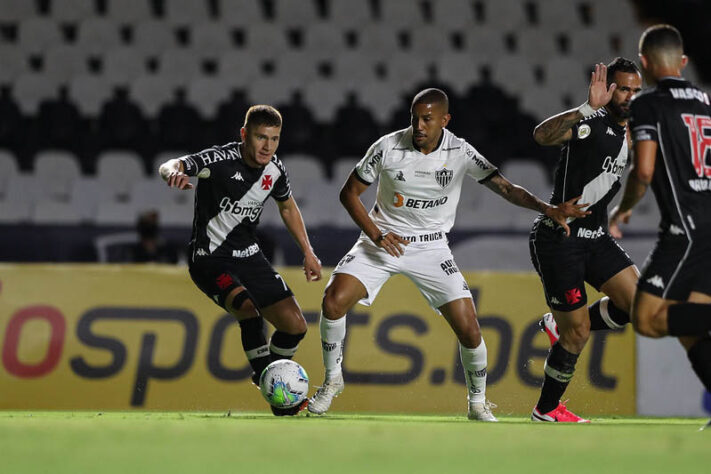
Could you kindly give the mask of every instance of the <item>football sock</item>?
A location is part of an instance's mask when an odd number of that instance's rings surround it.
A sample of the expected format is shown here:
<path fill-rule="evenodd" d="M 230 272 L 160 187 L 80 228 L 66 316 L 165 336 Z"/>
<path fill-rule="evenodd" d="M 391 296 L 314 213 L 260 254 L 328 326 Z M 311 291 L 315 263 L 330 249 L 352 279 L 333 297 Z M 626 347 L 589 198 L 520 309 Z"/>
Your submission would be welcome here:
<path fill-rule="evenodd" d="M 251 367 L 254 372 L 253 381 L 258 384 L 259 377 L 264 369 L 270 362 L 270 353 L 265 334 L 265 327 L 263 317 L 256 317 L 238 321 L 241 329 L 241 336 L 242 346 Z"/>
<path fill-rule="evenodd" d="M 305 333 L 293 335 L 278 330 L 273 333 L 271 338 L 269 348 L 271 355 L 271 360 L 273 361 L 283 359 L 291 359 L 296 352 L 300 341 L 304 338 Z"/>
<path fill-rule="evenodd" d="M 630 322 L 629 314 L 615 306 L 609 297 L 604 297 L 589 306 L 589 313 L 591 324 L 591 330 L 623 329 L 624 325 Z"/>
<path fill-rule="evenodd" d="M 699 341 L 690 348 L 687 355 L 695 372 L 708 391 L 711 392 L 711 338 L 704 338 Z"/>
<path fill-rule="evenodd" d="M 544 365 L 544 380 L 539 400 L 536 406 L 541 414 L 547 413 L 557 407 L 561 398 L 574 374 L 575 366 L 579 355 L 568 352 L 557 342 L 551 349 Z"/>
<path fill-rule="evenodd" d="M 691 303 L 680 303 L 668 306 L 668 316 L 667 320 L 668 328 L 668 334 L 672 336 L 695 336 L 706 335 L 711 329 L 711 304 Z"/>
<path fill-rule="evenodd" d="M 487 349 L 484 341 L 482 337 L 481 343 L 475 348 L 467 348 L 459 344 L 460 357 L 463 365 L 468 392 L 468 400 L 471 402 L 485 402 L 485 396 L 487 373 Z"/>
<path fill-rule="evenodd" d="M 342 362 L 345 336 L 346 334 L 346 316 L 335 320 L 331 320 L 323 316 L 322 312 L 319 323 L 321 336 L 323 360 L 325 369 L 325 379 L 329 380 L 340 375 L 342 371 Z"/>

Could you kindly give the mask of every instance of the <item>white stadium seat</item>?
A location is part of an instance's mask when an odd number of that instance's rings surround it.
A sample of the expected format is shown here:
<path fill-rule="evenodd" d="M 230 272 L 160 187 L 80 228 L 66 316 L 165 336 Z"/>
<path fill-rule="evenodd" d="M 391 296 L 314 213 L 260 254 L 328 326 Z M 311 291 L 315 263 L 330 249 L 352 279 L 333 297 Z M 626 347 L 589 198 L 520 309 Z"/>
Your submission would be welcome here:
<path fill-rule="evenodd" d="M 208 6 L 208 2 L 203 1 L 185 0 L 164 0 L 165 14 L 165 20 L 172 25 L 181 26 L 192 24 L 196 22 L 205 21 L 209 18 Z"/>
<path fill-rule="evenodd" d="M 96 4 L 95 0 L 51 0 L 51 15 L 56 21 L 65 22 L 78 22 L 95 15 L 96 14 L 95 5 Z"/>
<path fill-rule="evenodd" d="M 96 174 L 100 187 L 100 194 L 104 200 L 118 201 L 125 202 L 131 200 L 131 194 L 132 188 L 135 182 L 145 177 L 142 161 L 138 155 L 132 152 L 124 151 L 112 151 L 108 150 L 101 153 L 97 158 L 97 170 Z"/>
<path fill-rule="evenodd" d="M 78 159 L 71 153 L 63 151 L 51 150 L 47 150 L 37 153 L 34 164 L 34 174 L 36 186 L 36 195 L 38 199 L 49 198 L 47 199 L 65 202 L 70 202 L 74 182 L 79 179 L 81 174 Z"/>

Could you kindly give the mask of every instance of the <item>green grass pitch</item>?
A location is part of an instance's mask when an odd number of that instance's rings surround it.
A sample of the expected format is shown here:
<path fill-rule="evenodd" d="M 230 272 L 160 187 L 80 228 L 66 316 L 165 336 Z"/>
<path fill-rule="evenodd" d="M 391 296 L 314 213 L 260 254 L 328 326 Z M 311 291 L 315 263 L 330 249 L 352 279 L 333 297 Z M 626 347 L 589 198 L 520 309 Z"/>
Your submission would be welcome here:
<path fill-rule="evenodd" d="M 463 416 L 428 416 L 333 414 L 317 417 L 276 418 L 266 413 L 212 413 L 144 412 L 0 412 L 0 472 L 11 474 L 60 473 L 140 474 L 179 473 L 384 473 L 554 473 L 559 472 L 607 474 L 620 473 L 711 473 L 711 429 L 699 431 L 707 419 L 632 418 L 595 418 L 590 425 L 560 425 L 533 423 L 523 417 L 502 417 L 499 424 L 472 423 Z"/>

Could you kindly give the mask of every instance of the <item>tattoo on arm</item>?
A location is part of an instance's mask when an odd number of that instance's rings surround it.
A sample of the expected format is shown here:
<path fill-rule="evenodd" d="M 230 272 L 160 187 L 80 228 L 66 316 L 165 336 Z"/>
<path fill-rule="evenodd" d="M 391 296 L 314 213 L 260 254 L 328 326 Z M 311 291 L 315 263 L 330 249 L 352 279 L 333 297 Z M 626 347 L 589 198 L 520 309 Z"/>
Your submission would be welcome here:
<path fill-rule="evenodd" d="M 515 205 L 529 209 L 535 210 L 540 212 L 544 212 L 548 205 L 523 188 L 510 182 L 501 175 L 497 175 L 486 182 L 485 185 L 490 189 L 508 201 Z"/>
<path fill-rule="evenodd" d="M 582 114 L 576 109 L 574 109 L 549 118 L 537 126 L 534 131 L 534 138 L 537 143 L 541 145 L 556 145 L 568 140 L 572 137 L 571 128 L 583 118 Z"/>

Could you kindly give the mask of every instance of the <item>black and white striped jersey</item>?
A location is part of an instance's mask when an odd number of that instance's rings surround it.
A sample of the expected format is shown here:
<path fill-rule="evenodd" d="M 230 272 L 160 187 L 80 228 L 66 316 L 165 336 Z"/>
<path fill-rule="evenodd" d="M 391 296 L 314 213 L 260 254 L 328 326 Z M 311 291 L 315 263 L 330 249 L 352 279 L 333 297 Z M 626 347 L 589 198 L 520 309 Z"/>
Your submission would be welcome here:
<path fill-rule="evenodd" d="M 662 230 L 675 235 L 682 235 L 701 231 L 711 233 L 711 108 L 708 95 L 680 76 L 661 79 L 656 86 L 636 96 L 631 105 L 630 125 L 634 141 L 654 140 L 658 143 L 654 173 L 651 186 L 660 209 Z"/>
<path fill-rule="evenodd" d="M 577 123 L 572 129 L 572 138 L 563 145 L 554 180 L 554 189 L 550 200 L 551 204 L 556 205 L 580 195 L 579 203 L 588 203 L 591 214 L 583 218 L 576 219 L 572 218 L 568 219 L 572 237 L 581 237 L 588 238 L 601 236 L 608 228 L 607 206 L 621 187 L 620 180 L 628 160 L 628 145 L 626 137 L 626 128 L 614 121 L 603 107 L 593 115 Z"/>
<path fill-rule="evenodd" d="M 291 195 L 288 177 L 284 166 L 276 156 L 265 167 L 253 168 L 247 165 L 241 155 L 239 143 L 233 142 L 225 145 L 212 147 L 195 154 L 180 157 L 187 175 L 199 177 L 195 197 L 195 213 L 193 221 L 193 230 L 190 248 L 192 261 L 203 256 L 236 257 L 246 257 L 245 251 L 256 253 L 257 249 L 254 233 L 265 202 L 270 196 L 279 201 L 286 201 Z"/>

